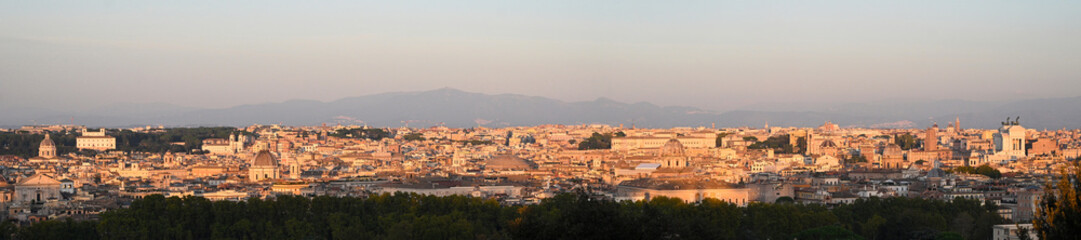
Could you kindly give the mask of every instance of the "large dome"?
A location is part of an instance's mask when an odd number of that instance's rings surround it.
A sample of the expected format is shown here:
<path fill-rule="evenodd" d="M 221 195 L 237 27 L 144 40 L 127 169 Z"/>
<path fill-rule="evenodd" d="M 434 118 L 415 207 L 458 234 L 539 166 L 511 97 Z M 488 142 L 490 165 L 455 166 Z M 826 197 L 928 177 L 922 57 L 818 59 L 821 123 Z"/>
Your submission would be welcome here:
<path fill-rule="evenodd" d="M 485 169 L 496 170 L 521 170 L 532 169 L 531 165 L 528 161 L 518 157 L 511 155 L 500 155 L 502 156 L 497 156 L 490 159 L 485 162 Z"/>
<path fill-rule="evenodd" d="M 684 146 L 676 139 L 671 139 L 665 143 L 661 150 L 661 156 L 668 157 L 675 157 L 684 156 Z"/>
<path fill-rule="evenodd" d="M 252 166 L 266 166 L 273 167 L 277 166 L 278 161 L 275 160 L 273 156 L 269 151 L 265 150 L 258 152 L 252 164 Z"/>
<path fill-rule="evenodd" d="M 49 134 L 45 134 L 45 138 L 41 141 L 40 146 L 41 147 L 54 147 L 55 145 L 55 144 L 51 139 Z"/>

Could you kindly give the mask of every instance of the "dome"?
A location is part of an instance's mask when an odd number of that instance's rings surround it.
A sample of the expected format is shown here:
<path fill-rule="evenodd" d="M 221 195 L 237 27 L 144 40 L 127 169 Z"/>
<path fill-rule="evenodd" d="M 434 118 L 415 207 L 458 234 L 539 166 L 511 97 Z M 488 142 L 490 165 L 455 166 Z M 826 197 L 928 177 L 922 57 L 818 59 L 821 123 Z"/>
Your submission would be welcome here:
<path fill-rule="evenodd" d="M 684 146 L 676 139 L 671 139 L 665 143 L 661 150 L 661 156 L 684 156 Z"/>
<path fill-rule="evenodd" d="M 55 144 L 51 139 L 49 134 L 45 134 L 45 138 L 41 141 L 40 146 L 41 147 L 54 147 L 55 145 Z"/>
<path fill-rule="evenodd" d="M 500 155 L 502 156 L 497 156 L 490 159 L 485 162 L 485 169 L 498 170 L 517 170 L 532 169 L 531 165 L 528 161 L 513 155 Z"/>
<path fill-rule="evenodd" d="M 833 141 L 828 139 L 827 139 L 821 143 L 820 147 L 825 148 L 835 148 L 839 146 Z"/>
<path fill-rule="evenodd" d="M 266 150 L 263 150 L 258 153 L 253 161 L 252 166 L 268 166 L 273 167 L 277 166 L 277 162 L 276 160 L 270 152 Z"/>
<path fill-rule="evenodd" d="M 947 176 L 947 173 L 943 170 L 940 168 L 933 168 L 933 169 L 929 171 L 927 176 L 929 177 L 933 177 L 942 178 Z"/>

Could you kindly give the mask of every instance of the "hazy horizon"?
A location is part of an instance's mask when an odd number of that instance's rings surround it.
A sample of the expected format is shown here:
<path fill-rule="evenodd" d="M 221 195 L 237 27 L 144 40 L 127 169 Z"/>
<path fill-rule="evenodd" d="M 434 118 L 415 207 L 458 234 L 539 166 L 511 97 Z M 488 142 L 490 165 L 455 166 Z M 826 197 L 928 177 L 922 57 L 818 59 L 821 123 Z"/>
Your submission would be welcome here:
<path fill-rule="evenodd" d="M 86 1 L 55 2 L 15 1 L 0 4 L 0 107 L 84 110 L 119 103 L 161 103 L 201 108 L 217 108 L 300 99 L 324 101 L 389 92 L 416 92 L 448 87 L 477 93 L 540 96 L 566 101 L 587 101 L 602 97 L 624 102 L 648 102 L 663 106 L 687 106 L 720 111 L 779 103 L 842 103 L 891 100 L 918 101 L 951 99 L 989 101 L 1081 96 L 1081 43 L 1081 2 L 930 2 L 688 2 L 680 5 L 634 1 L 579 2 L 575 1 L 525 2 L 478 1 L 460 2 L 368 2 L 300 3 L 271 1 L 198 3 Z"/>

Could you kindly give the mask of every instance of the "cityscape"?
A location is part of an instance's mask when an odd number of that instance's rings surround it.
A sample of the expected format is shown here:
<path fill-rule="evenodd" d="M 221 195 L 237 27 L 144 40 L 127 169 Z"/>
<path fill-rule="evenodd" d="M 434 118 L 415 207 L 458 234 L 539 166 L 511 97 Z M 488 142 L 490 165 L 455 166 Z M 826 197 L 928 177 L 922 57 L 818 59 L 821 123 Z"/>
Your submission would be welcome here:
<path fill-rule="evenodd" d="M 812 128 L 771 126 L 730 128 L 690 127 L 655 129 L 600 124 L 527 126 L 502 128 L 449 128 L 444 126 L 380 128 L 357 125 L 290 126 L 266 125 L 190 129 L 153 126 L 111 129 L 69 125 L 39 125 L 3 130 L 6 152 L 21 147 L 30 152 L 3 155 L 4 177 L 3 199 L 8 219 L 29 223 L 59 218 L 88 220 L 147 196 L 182 197 L 196 196 L 211 200 L 240 201 L 252 198 L 271 199 L 283 196 L 369 197 L 373 195 L 403 193 L 438 196 L 466 196 L 494 200 L 504 205 L 534 205 L 565 192 L 583 192 L 592 198 L 620 201 L 641 201 L 664 196 L 692 204 L 711 198 L 741 207 L 753 203 L 787 202 L 833 206 L 850 204 L 860 199 L 897 197 L 942 200 L 966 199 L 995 205 L 994 214 L 1009 222 L 1031 222 L 1045 185 L 1081 155 L 1081 130 L 1044 131 L 1025 128 L 1019 117 L 1013 117 L 996 129 L 965 128 L 961 119 L 923 129 L 887 129 L 843 128 L 829 121 Z M 1012 229 L 1013 225 L 995 225 L 995 229 Z M 29 147 L 15 141 L 34 141 Z"/>
<path fill-rule="evenodd" d="M 806 1 L 466 1 L 196 2 L 91 0 L 87 1 L 0 1 L 0 239 L 705 239 L 996 240 L 1081 239 L 1081 82 L 1081 2 L 900 1 L 896 2 Z"/>

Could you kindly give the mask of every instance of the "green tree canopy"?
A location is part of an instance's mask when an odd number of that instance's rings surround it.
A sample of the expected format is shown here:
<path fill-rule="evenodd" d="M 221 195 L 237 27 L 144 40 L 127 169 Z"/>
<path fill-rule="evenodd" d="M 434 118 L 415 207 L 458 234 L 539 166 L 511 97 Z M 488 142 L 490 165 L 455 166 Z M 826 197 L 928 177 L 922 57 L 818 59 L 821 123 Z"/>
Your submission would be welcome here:
<path fill-rule="evenodd" d="M 711 198 L 695 203 L 687 203 L 680 199 L 660 197 L 639 201 L 617 201 L 598 199 L 582 192 L 558 195 L 534 205 L 503 205 L 494 200 L 461 196 L 434 197 L 411 194 L 390 194 L 372 195 L 365 198 L 320 196 L 316 197 L 283 196 L 267 199 L 252 198 L 245 201 L 212 201 L 199 197 L 167 197 L 152 195 L 133 201 L 128 208 L 110 210 L 102 214 L 99 221 L 77 221 L 51 220 L 18 229 L 15 235 L 21 239 L 347 239 L 750 239 L 931 239 L 959 230 L 949 224 L 977 219 L 966 234 L 972 239 L 988 239 L 993 225 L 1002 221 L 994 211 L 995 206 L 983 206 L 977 201 L 961 199 L 950 201 L 898 198 L 872 198 L 830 208 L 823 205 L 790 203 L 786 204 L 752 203 L 742 206 Z"/>
<path fill-rule="evenodd" d="M 611 140 L 613 136 L 611 133 L 602 134 L 594 132 L 591 136 L 578 144 L 578 150 L 603 149 L 611 149 Z"/>
<path fill-rule="evenodd" d="M 919 143 L 916 137 L 908 133 L 906 133 L 896 137 L 894 143 L 901 147 L 902 150 L 907 150 L 914 149 L 919 147 Z"/>
<path fill-rule="evenodd" d="M 1071 239 L 1081 236 L 1081 163 L 1075 161 L 1067 165 L 1070 167 L 1061 171 L 1057 181 L 1047 184 L 1044 188 L 1044 194 L 1038 205 L 1033 223 L 1036 232 L 1040 239 Z"/>

